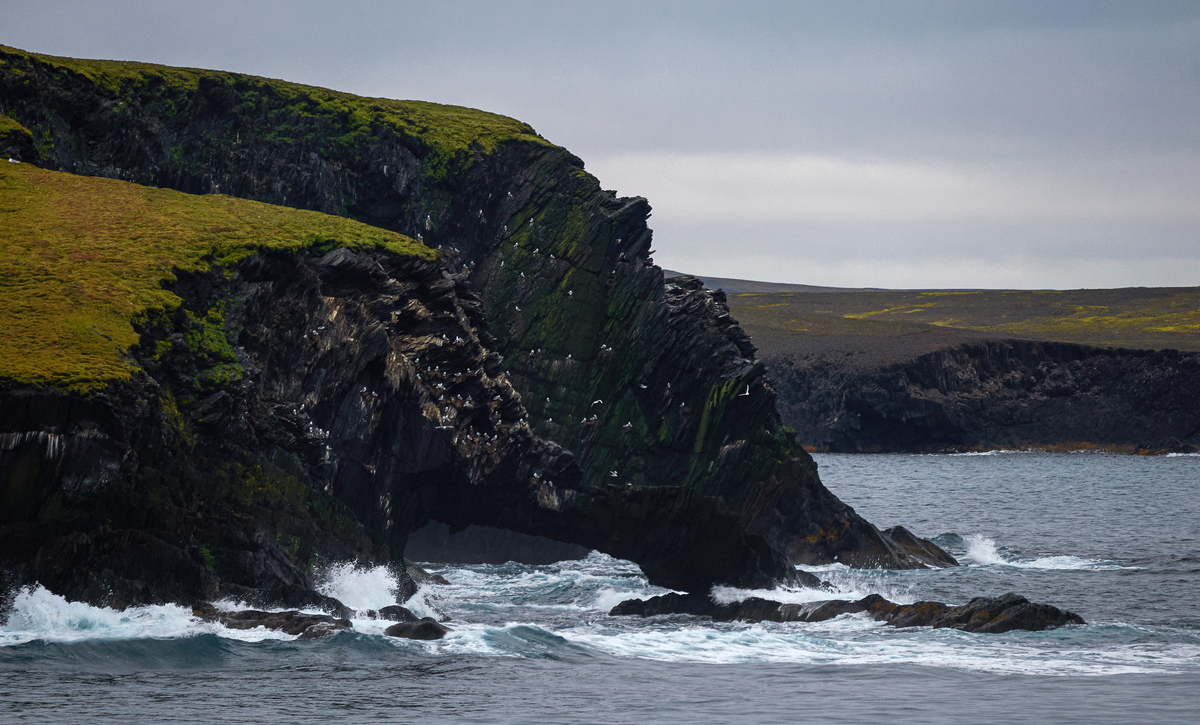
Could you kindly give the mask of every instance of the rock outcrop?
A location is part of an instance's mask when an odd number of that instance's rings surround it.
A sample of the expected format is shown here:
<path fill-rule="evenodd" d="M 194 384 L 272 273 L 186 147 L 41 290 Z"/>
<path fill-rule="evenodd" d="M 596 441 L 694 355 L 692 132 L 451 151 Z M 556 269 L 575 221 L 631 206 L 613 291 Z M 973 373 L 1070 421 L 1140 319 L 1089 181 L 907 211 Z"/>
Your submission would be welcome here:
<path fill-rule="evenodd" d="M 230 629 L 243 630 L 261 627 L 286 633 L 292 635 L 298 635 L 298 639 L 314 639 L 334 634 L 341 631 L 352 629 L 352 624 L 347 617 L 294 611 L 273 612 L 256 610 L 238 610 L 232 611 L 220 610 L 208 603 L 200 603 L 193 608 L 193 615 L 203 621 L 218 622 Z"/>
<path fill-rule="evenodd" d="M 1032 603 L 1013 592 L 996 597 L 978 597 L 959 607 L 926 601 L 903 605 L 890 602 L 876 593 L 857 601 L 829 600 L 801 604 L 785 603 L 754 597 L 730 604 L 718 604 L 705 595 L 672 593 L 644 600 L 626 600 L 612 609 L 611 616 L 653 616 L 669 614 L 683 614 L 709 617 L 716 621 L 821 622 L 846 614 L 863 613 L 873 619 L 897 627 L 953 628 L 968 632 L 999 633 L 1015 630 L 1041 631 L 1071 624 L 1086 624 L 1079 615 L 1049 605 Z"/>
<path fill-rule="evenodd" d="M 442 266 L 344 250 L 317 255 L 260 253 L 218 272 L 180 276 L 173 288 L 194 318 L 214 310 L 229 349 L 198 355 L 183 344 L 190 318 L 146 319 L 133 357 L 141 373 L 86 399 L 52 390 L 10 389 L 3 392 L 5 472 L 19 471 L 25 509 L 3 521 L 0 533 L 24 573 L 71 597 L 121 590 L 128 602 L 223 592 L 238 581 L 259 592 L 307 589 L 307 564 L 320 556 L 389 560 L 402 550 L 407 533 L 435 519 L 459 531 L 472 523 L 539 535 L 635 560 L 654 584 L 698 592 L 715 582 L 758 586 L 795 577 L 789 561 L 902 568 L 945 563 L 882 534 L 821 486 L 814 464 L 781 425 L 764 367 L 717 294 L 690 278 L 665 282 L 650 258 L 649 204 L 603 191 L 578 158 L 540 138 L 526 124 L 469 109 L 372 99 L 235 74 L 38 56 L 3 47 L 0 51 L 0 105 L 35 141 L 35 161 L 45 167 L 197 193 L 217 193 L 340 215 L 406 234 L 442 251 Z M 145 534 L 158 561 L 178 563 L 176 582 L 161 583 L 117 553 Z M 297 511 L 288 526 L 276 526 L 276 507 Z M 65 506 L 70 516 L 43 523 L 51 505 Z M 229 380 L 220 366 L 237 364 L 245 375 Z M 78 579 L 101 570 L 103 583 Z"/>

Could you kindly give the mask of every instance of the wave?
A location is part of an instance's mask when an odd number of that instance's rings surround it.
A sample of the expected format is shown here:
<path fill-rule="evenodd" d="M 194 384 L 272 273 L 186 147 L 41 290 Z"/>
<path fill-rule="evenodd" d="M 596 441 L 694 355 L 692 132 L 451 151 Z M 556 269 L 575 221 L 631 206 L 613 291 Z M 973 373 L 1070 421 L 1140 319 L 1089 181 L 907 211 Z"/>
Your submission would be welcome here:
<path fill-rule="evenodd" d="M 1005 566 L 1026 569 L 1065 570 L 1108 570 L 1135 569 L 1139 567 L 1126 567 L 1107 560 L 1096 560 L 1067 555 L 1044 556 L 1031 558 L 1014 554 L 997 545 L 996 541 L 979 534 L 971 534 L 961 539 L 966 546 L 965 557 L 971 560 L 975 565 L 986 566 Z"/>

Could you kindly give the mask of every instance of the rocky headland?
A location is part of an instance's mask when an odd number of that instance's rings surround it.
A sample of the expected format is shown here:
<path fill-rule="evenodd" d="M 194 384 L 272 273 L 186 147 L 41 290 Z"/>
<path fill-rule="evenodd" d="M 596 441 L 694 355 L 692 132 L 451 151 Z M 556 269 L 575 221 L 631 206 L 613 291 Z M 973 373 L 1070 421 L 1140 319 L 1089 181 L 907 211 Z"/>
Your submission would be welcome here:
<path fill-rule="evenodd" d="M 312 575 L 323 561 L 401 562 L 408 535 L 432 522 L 512 531 L 601 551 L 639 563 L 651 584 L 703 593 L 714 583 L 759 587 L 808 581 L 794 563 L 911 568 L 954 564 L 939 548 L 899 528 L 881 532 L 822 487 L 813 462 L 778 418 L 775 390 L 721 295 L 691 278 L 666 281 L 650 256 L 649 204 L 604 192 L 578 159 L 515 120 L 463 108 L 366 98 L 237 74 L 43 56 L 0 47 L 0 99 L 5 147 L 15 160 L 0 167 L 4 211 L 3 312 L 22 326 L 0 358 L 0 565 L 10 583 L 39 582 L 64 596 L 112 606 L 228 597 L 283 606 L 339 606 L 317 594 Z M 413 589 L 411 573 L 396 565 L 400 589 Z"/>

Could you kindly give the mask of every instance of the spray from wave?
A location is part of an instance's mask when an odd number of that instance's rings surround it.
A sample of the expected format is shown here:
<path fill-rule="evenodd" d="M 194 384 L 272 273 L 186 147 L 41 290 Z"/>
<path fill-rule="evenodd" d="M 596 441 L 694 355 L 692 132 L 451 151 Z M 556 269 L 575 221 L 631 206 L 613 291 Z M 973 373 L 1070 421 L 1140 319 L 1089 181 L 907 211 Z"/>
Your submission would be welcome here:
<path fill-rule="evenodd" d="M 1134 568 L 1125 567 L 1110 561 L 1088 559 L 1066 555 L 1058 555 L 1034 557 L 1025 557 L 997 545 L 996 541 L 979 534 L 971 534 L 962 538 L 967 548 L 964 556 L 976 565 L 983 566 L 1006 566 L 1027 569 L 1062 570 L 1105 570 Z"/>

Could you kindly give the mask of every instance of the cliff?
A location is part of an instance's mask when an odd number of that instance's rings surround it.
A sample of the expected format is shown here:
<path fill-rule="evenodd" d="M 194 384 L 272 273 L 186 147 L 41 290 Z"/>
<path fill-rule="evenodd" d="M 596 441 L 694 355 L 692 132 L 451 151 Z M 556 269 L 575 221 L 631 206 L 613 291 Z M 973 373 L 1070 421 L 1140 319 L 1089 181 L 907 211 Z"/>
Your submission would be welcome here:
<path fill-rule="evenodd" d="M 845 355 L 773 355 L 766 359 L 781 390 L 780 413 L 797 428 L 800 440 L 822 450 L 852 452 L 1014 449 L 1018 448 L 1103 449 L 1144 452 L 1197 450 L 1200 445 L 1200 353 L 1171 350 L 1133 350 L 1025 340 L 982 340 L 960 343 L 897 362 L 860 368 L 846 363 Z"/>
<path fill-rule="evenodd" d="M 603 191 L 578 159 L 511 119 L 453 106 L 373 99 L 236 74 L 40 56 L 0 48 L 0 110 L 30 134 L 33 161 L 44 167 L 196 193 L 217 193 L 342 216 L 407 236 L 441 252 L 441 263 L 392 260 L 386 251 L 342 253 L 327 245 L 277 256 L 266 249 L 171 284 L 193 316 L 137 330 L 139 349 L 152 349 L 201 318 L 225 333 L 232 356 L 257 373 L 243 379 L 244 391 L 214 390 L 181 415 L 206 422 L 219 409 L 232 429 L 213 429 L 209 442 L 267 440 L 253 455 L 271 461 L 276 447 L 301 460 L 305 480 L 348 506 L 378 546 L 402 547 L 405 535 L 432 518 L 459 530 L 473 523 L 546 536 L 636 560 L 654 582 L 690 590 L 718 581 L 764 581 L 790 571 L 776 551 L 798 562 L 909 567 L 929 561 L 926 548 L 882 534 L 821 487 L 814 464 L 778 420 L 773 390 L 747 339 L 728 314 L 724 298 L 690 279 L 666 283 L 650 261 L 649 204 Z M 456 397 L 505 405 L 502 421 L 480 430 L 460 427 L 481 414 L 457 416 L 450 429 L 441 429 L 426 397 L 443 391 L 424 383 L 429 363 L 452 366 Z M 291 412 L 328 437 L 314 443 L 313 460 L 271 432 L 283 427 L 266 410 Z M 344 323 L 329 324 L 344 306 L 368 327 L 340 331 L 332 353 L 308 350 Z M 217 299 L 251 299 L 259 283 L 290 292 L 210 316 Z M 457 352 L 431 358 L 414 339 L 428 337 L 433 326 Z M 10 416 L 7 431 L 22 435 L 51 431 L 53 422 Z M 383 398 L 384 418 L 352 418 L 342 411 L 370 405 L 362 388 Z M 148 380 L 160 386 L 169 370 L 132 355 Z M 343 346 L 371 335 L 380 341 L 351 355 Z M 3 405 L 29 392 L 14 382 Z M 213 359 L 181 367 L 207 371 Z"/>
<path fill-rule="evenodd" d="M 3 564 L 20 581 L 37 581 L 66 596 L 110 603 L 236 597 L 298 605 L 312 600 L 312 567 L 322 559 L 399 563 L 407 534 L 434 518 L 460 526 L 483 522 L 576 543 L 640 562 L 650 581 L 689 590 L 724 581 L 761 585 L 794 577 L 789 566 L 717 501 L 676 487 L 576 490 L 580 472 L 569 452 L 531 433 L 519 398 L 486 341 L 479 301 L 427 249 L 399 235 L 338 218 L 216 196 L 198 196 L 52 172 L 19 163 L 0 168 L 0 190 L 11 221 L 0 268 L 7 279 L 0 305 L 24 326 L 0 359 L 6 383 L 0 393 L 0 466 L 5 504 L 0 522 Z"/>

